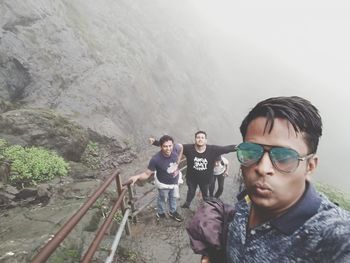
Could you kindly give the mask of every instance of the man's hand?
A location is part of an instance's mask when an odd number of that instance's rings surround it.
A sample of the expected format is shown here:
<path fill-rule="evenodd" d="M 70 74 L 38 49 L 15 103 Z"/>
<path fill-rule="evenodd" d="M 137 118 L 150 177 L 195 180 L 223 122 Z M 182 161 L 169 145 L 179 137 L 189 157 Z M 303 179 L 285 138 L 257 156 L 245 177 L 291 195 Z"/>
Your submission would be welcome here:
<path fill-rule="evenodd" d="M 139 175 L 133 175 L 135 176 L 131 176 L 129 179 L 130 182 L 131 180 L 131 185 L 132 187 L 139 178 Z"/>
<path fill-rule="evenodd" d="M 151 145 L 155 142 L 155 138 L 150 137 L 149 140 L 149 142 Z"/>
<path fill-rule="evenodd" d="M 131 185 L 134 185 L 137 180 L 146 180 L 155 172 L 153 171 L 152 171 L 148 169 L 147 170 L 139 174 L 137 174 L 128 178 L 130 179 L 127 181 L 131 181 Z"/>
<path fill-rule="evenodd" d="M 208 256 L 202 256 L 201 261 L 201 263 L 210 263 L 210 260 Z"/>

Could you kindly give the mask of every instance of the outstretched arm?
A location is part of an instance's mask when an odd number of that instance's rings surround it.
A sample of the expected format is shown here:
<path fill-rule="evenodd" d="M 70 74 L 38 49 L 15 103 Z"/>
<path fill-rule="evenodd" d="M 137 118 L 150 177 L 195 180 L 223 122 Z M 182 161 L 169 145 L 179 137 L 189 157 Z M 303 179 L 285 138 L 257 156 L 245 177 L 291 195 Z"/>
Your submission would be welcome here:
<path fill-rule="evenodd" d="M 141 173 L 130 177 L 129 180 L 129 181 L 131 180 L 132 181 L 131 185 L 134 185 L 135 182 L 139 180 L 145 180 L 149 178 L 153 173 L 154 172 L 148 169 L 147 170 Z"/>
<path fill-rule="evenodd" d="M 160 145 L 159 141 L 154 138 L 150 137 L 149 139 L 149 143 L 152 145 L 156 146 L 160 146 Z"/>

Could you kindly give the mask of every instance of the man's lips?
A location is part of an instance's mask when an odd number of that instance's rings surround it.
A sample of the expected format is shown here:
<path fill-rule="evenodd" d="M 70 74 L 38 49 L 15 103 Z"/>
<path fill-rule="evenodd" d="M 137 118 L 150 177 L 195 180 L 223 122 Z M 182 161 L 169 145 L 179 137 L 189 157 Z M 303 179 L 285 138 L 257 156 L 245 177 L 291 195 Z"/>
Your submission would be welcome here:
<path fill-rule="evenodd" d="M 271 194 L 272 191 L 270 187 L 266 184 L 260 183 L 256 183 L 253 188 L 253 190 L 254 194 L 264 197 L 265 197 Z"/>

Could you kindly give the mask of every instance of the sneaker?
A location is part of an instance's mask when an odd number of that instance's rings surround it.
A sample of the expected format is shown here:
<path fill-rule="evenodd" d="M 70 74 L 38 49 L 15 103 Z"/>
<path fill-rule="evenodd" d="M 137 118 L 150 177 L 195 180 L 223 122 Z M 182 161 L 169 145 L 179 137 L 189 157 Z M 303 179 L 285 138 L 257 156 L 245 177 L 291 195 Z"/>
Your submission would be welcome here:
<path fill-rule="evenodd" d="M 156 216 L 158 220 L 161 219 L 167 218 L 166 217 L 165 213 L 156 213 Z"/>
<path fill-rule="evenodd" d="M 175 211 L 176 212 L 171 213 L 170 211 L 168 214 L 170 217 L 179 222 L 183 221 L 183 220 L 182 216 Z"/>
<path fill-rule="evenodd" d="M 184 203 L 181 207 L 181 208 L 185 208 L 189 209 L 191 207 L 186 203 Z"/>

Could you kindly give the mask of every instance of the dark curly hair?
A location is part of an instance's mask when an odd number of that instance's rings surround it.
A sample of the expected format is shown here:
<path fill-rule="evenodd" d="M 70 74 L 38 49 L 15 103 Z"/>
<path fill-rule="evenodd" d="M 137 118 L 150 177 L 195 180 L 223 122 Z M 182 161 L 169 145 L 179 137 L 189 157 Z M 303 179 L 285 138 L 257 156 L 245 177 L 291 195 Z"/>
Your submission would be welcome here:
<path fill-rule="evenodd" d="M 294 128 L 295 132 L 302 132 L 305 134 L 304 139 L 308 147 L 310 153 L 315 153 L 317 150 L 319 139 L 322 134 L 322 121 L 318 109 L 307 100 L 297 96 L 292 96 L 290 97 L 275 97 L 264 100 L 258 103 L 248 114 L 243 121 L 240 127 L 240 131 L 244 140 L 250 122 L 259 117 L 265 117 L 267 120 L 265 125 L 265 129 L 269 134 L 273 128 L 275 118 L 280 118 L 288 120 Z"/>
<path fill-rule="evenodd" d="M 165 142 L 170 141 L 172 141 L 174 144 L 174 140 L 171 136 L 167 135 L 163 135 L 159 140 L 159 145 L 162 146 Z"/>

